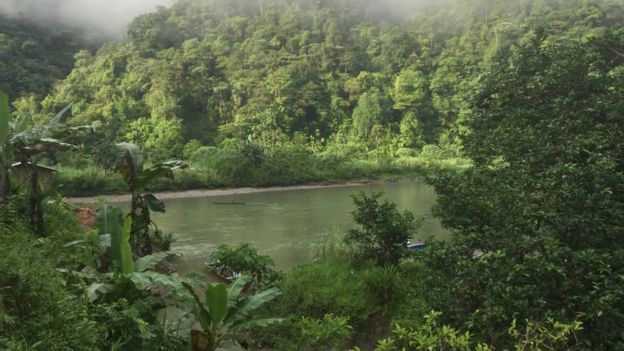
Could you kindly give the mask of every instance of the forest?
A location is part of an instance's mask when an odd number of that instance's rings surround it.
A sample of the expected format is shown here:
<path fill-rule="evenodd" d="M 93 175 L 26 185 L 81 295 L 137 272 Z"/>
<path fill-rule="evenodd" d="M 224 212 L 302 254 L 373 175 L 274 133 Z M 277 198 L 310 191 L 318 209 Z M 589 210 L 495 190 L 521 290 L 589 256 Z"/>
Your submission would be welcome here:
<path fill-rule="evenodd" d="M 459 0 L 436 3 L 393 1 L 384 6 L 373 0 L 176 0 L 173 5 L 140 15 L 129 23 L 124 40 L 106 42 L 100 37 L 87 36 L 75 26 L 0 13 L 0 350 L 25 350 L 624 350 L 624 26 L 624 0 Z M 193 274 L 176 273 L 175 234 L 164 233 L 151 219 L 167 205 L 154 192 L 164 190 L 337 183 L 355 180 L 424 178 L 437 194 L 433 214 L 451 235 L 445 240 L 428 239 L 424 251 L 410 251 L 405 243 L 418 235 L 423 219 L 374 192 L 353 195 L 352 228 L 315 246 L 315 261 L 281 273 L 270 257 L 249 244 L 223 245 L 205 254 L 216 272 L 238 276 L 224 283 L 207 277 L 199 266 Z M 79 208 L 64 196 L 130 194 L 128 205 L 122 209 L 101 201 L 96 208 Z M 93 223 L 85 227 L 76 214 L 86 213 Z M 55 172 L 49 185 L 45 172 Z"/>

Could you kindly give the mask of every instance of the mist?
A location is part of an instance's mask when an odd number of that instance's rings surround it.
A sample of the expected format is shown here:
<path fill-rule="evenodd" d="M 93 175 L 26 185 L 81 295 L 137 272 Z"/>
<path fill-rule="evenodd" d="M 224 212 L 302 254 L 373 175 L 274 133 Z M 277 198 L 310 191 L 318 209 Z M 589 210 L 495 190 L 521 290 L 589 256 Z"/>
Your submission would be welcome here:
<path fill-rule="evenodd" d="M 45 24 L 60 25 L 67 27 L 79 28 L 87 37 L 110 40 L 120 40 L 124 38 L 128 24 L 138 15 L 153 11 L 159 6 L 171 6 L 176 0 L 0 0 L 0 12 L 16 18 L 22 18 Z M 400 17 L 404 17 L 421 9 L 437 6 L 448 5 L 456 2 L 456 0 L 362 0 L 365 4 L 369 14 L 376 16 L 398 15 Z M 267 3 L 272 0 L 263 0 Z"/>
<path fill-rule="evenodd" d="M 122 39 L 126 31 L 127 25 L 138 15 L 152 11 L 159 6 L 170 6 L 174 0 L 0 0 L 0 11 L 14 17 L 20 17 L 35 21 L 47 22 L 75 27 L 85 30 L 86 36 L 110 39 Z"/>
<path fill-rule="evenodd" d="M 368 1 L 367 10 L 372 14 L 382 14 L 380 15 L 389 14 L 403 16 L 408 16 L 420 10 L 436 7 L 446 6 L 457 3 L 457 0 L 375 0 L 371 1 Z"/>

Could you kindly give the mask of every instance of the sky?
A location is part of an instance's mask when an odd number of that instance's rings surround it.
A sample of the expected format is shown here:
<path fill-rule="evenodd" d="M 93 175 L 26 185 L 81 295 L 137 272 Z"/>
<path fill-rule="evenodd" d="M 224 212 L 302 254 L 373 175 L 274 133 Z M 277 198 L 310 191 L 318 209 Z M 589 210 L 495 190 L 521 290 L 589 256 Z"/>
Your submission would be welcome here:
<path fill-rule="evenodd" d="M 87 29 L 93 36 L 121 39 L 125 35 L 127 24 L 138 15 L 152 11 L 158 6 L 170 6 L 174 0 L 0 0 L 0 10 L 13 16 L 17 16 L 40 20 L 47 20 L 58 23 L 70 24 Z"/>

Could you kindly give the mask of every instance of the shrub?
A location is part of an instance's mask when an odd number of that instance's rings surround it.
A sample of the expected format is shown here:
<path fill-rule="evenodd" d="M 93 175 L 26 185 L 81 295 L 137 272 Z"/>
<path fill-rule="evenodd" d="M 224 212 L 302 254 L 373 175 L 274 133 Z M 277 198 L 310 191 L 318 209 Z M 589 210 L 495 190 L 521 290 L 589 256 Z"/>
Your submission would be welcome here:
<path fill-rule="evenodd" d="M 282 296 L 280 300 L 280 306 L 284 315 L 288 314 L 298 317 L 304 316 L 319 319 L 330 313 L 348 318 L 351 325 L 358 331 L 362 332 L 369 323 L 369 318 L 373 311 L 364 294 L 361 281 L 348 263 L 335 261 L 325 261 L 318 263 L 299 266 L 289 273 L 282 284 Z"/>
<path fill-rule="evenodd" d="M 418 150 L 413 148 L 399 148 L 395 153 L 396 156 L 399 157 L 413 157 L 417 155 L 418 154 Z"/>
<path fill-rule="evenodd" d="M 243 243 L 236 247 L 231 247 L 227 245 L 221 245 L 210 255 L 211 265 L 216 271 L 225 276 L 231 276 L 235 273 L 249 275 L 254 283 L 262 285 L 271 283 L 277 279 L 279 275 L 274 269 L 274 263 L 271 257 L 267 255 L 262 255 L 258 253 L 257 249 L 247 243 Z"/>
<path fill-rule="evenodd" d="M 404 328 L 397 324 L 394 325 L 392 330 L 393 336 L 379 341 L 378 345 L 375 351 L 414 350 L 460 350 L 471 351 L 471 336 L 469 332 L 464 333 L 449 326 L 439 326 L 437 320 L 440 313 L 433 311 L 425 316 L 425 323 L 414 329 L 410 328 Z M 487 346 L 482 345 L 478 345 L 475 350 L 483 351 L 490 350 Z"/>
<path fill-rule="evenodd" d="M 383 267 L 378 267 L 374 266 L 362 271 L 359 275 L 361 279 L 365 295 L 370 304 L 375 307 L 378 313 L 384 314 L 388 314 L 389 310 L 400 309 L 405 297 L 405 292 L 402 286 L 402 279 L 397 268 L 393 266 Z"/>
<path fill-rule="evenodd" d="M 0 242 L 12 244 L 0 246 L 0 350 L 99 350 L 98 344 L 104 330 L 95 323 L 88 315 L 86 305 L 81 297 L 72 296 L 64 287 L 63 283 L 44 251 L 36 248 L 29 232 L 15 226 L 10 228 L 0 227 Z"/>

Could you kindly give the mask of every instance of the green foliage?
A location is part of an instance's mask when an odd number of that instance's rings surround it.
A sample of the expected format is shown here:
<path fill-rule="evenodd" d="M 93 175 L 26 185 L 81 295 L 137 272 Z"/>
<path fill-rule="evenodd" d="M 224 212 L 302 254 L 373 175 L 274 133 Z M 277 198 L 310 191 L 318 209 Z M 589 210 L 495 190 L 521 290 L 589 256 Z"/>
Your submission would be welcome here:
<path fill-rule="evenodd" d="M 104 45 L 95 55 L 83 50 L 75 56 L 74 67 L 70 74 L 56 85 L 42 106 L 44 112 L 54 111 L 74 100 L 73 119 L 76 124 L 97 123 L 101 126 L 85 143 L 101 166 L 110 167 L 110 156 L 103 146 L 126 140 L 146 146 L 144 152 L 152 162 L 181 157 L 184 145 L 193 139 L 204 145 L 216 146 L 225 139 L 253 140 L 272 148 L 301 135 L 317 138 L 323 145 L 333 139 L 342 143 L 357 140 L 370 147 L 396 147 L 398 143 L 419 149 L 424 143 L 433 144 L 447 137 L 451 144 L 458 144 L 458 135 L 464 132 L 460 123 L 470 112 L 469 98 L 480 86 L 479 78 L 499 59 L 508 56 L 540 33 L 558 40 L 587 41 L 609 29 L 617 29 L 623 6 L 617 0 L 592 3 L 580 1 L 499 1 L 489 4 L 473 0 L 438 6 L 413 4 L 383 8 L 373 1 L 340 0 L 312 4 L 307 0 L 264 3 L 240 0 L 227 4 L 220 0 L 187 0 L 138 17 L 129 27 L 127 42 Z M 11 77 L 6 82 L 16 82 L 23 72 L 41 72 L 19 56 L 17 63 L 27 69 L 0 71 Z M 11 58 L 18 41 L 10 37 L 7 42 L 0 40 L 0 52 Z"/>
<path fill-rule="evenodd" d="M 313 251 L 313 257 L 318 260 L 342 260 L 346 257 L 351 257 L 354 255 L 353 248 L 345 243 L 344 234 L 338 231 L 334 231 L 329 233 L 314 246 Z"/>
<path fill-rule="evenodd" d="M 377 309 L 377 313 L 387 316 L 390 312 L 399 311 L 405 308 L 404 304 L 406 299 L 406 292 L 404 288 L 406 284 L 398 269 L 394 266 L 382 267 L 373 266 L 359 273 L 365 295 L 370 304 Z"/>
<path fill-rule="evenodd" d="M 132 250 L 129 242 L 130 238 L 131 218 L 127 217 L 123 220 L 121 209 L 105 205 L 98 211 L 97 223 L 99 232 L 101 236 L 105 236 L 110 239 L 112 256 L 113 267 L 116 272 L 123 274 L 127 274 L 135 271 L 134 261 L 132 257 Z"/>
<path fill-rule="evenodd" d="M 235 274 L 249 276 L 254 285 L 265 285 L 273 283 L 280 275 L 274 269 L 274 264 L 273 260 L 270 256 L 258 254 L 258 250 L 245 242 L 236 247 L 231 247 L 227 245 L 220 245 L 215 251 L 210 254 L 210 266 L 223 276 L 230 277 Z"/>
<path fill-rule="evenodd" d="M 8 103 L 8 97 L 4 92 L 0 91 L 0 203 L 4 203 L 7 199 L 11 192 L 11 186 L 9 178 L 9 168 L 12 161 L 12 149 L 10 145 L 7 145 L 7 139 L 11 131 L 10 118 Z"/>
<path fill-rule="evenodd" d="M 0 246 L 0 347 L 4 350 L 58 350 L 62 349 L 83 350 L 97 350 L 104 331 L 89 314 L 82 296 L 76 296 L 66 289 L 64 282 L 59 275 L 48 253 L 34 241 L 25 226 L 15 225 L 7 227 L 3 224 L 0 228 L 0 239 L 4 244 Z M 57 252 L 53 255 L 62 255 L 68 252 Z M 0 211 L 7 211 L 6 203 Z"/>
<path fill-rule="evenodd" d="M 369 318 L 373 312 L 373 308 L 368 302 L 363 290 L 361 280 L 348 263 L 336 261 L 325 261 L 318 263 L 298 266 L 287 275 L 281 286 L 282 290 L 282 295 L 278 302 L 283 313 L 292 315 L 298 318 L 303 316 L 317 319 L 321 319 L 328 314 L 332 314 L 349 318 L 348 323 L 357 331 L 363 331 L 370 322 Z"/>
<path fill-rule="evenodd" d="M 504 331 L 513 320 L 534 322 L 531 330 L 547 324 L 549 319 L 568 325 L 576 321 L 583 323 L 583 329 L 574 331 L 584 347 L 595 349 L 617 349 L 623 345 L 622 335 L 612 332 L 623 325 L 621 279 L 624 269 L 622 254 L 624 247 L 620 224 L 624 218 L 622 188 L 622 102 L 618 97 L 624 90 L 620 77 L 623 63 L 620 55 L 604 47 L 619 51 L 624 47 L 621 31 L 606 30 L 585 37 L 582 41 L 557 39 L 538 31 L 507 55 L 493 63 L 488 73 L 482 77 L 482 88 L 470 102 L 471 112 L 465 116 L 462 140 L 465 153 L 474 161 L 474 167 L 460 172 L 444 172 L 431 179 L 439 195 L 437 212 L 444 224 L 456 233 L 452 241 L 435 245 L 424 255 L 431 272 L 424 284 L 433 287 L 427 296 L 435 309 L 443 312 L 444 317 L 498 347 L 511 347 L 513 341 Z M 470 257 L 476 249 L 486 254 L 476 261 Z M 576 340 L 562 339 L 568 348 L 575 346 Z"/>
<path fill-rule="evenodd" d="M 8 106 L 8 96 L 4 92 L 0 91 L 0 144 L 3 150 L 8 136 L 10 132 L 10 128 L 9 124 L 10 122 L 10 118 Z"/>
<path fill-rule="evenodd" d="M 404 328 L 397 324 L 393 326 L 392 330 L 393 336 L 379 341 L 375 351 L 408 350 L 462 350 L 469 351 L 473 349 L 471 346 L 472 342 L 470 333 L 464 333 L 448 326 L 440 326 L 437 320 L 440 313 L 433 311 L 426 315 L 424 324 L 415 329 L 410 329 Z M 479 345 L 475 350 L 490 350 L 485 346 Z"/>
<path fill-rule="evenodd" d="M 253 319 L 253 313 L 258 309 L 278 296 L 280 292 L 276 287 L 244 297 L 240 296 L 245 287 L 249 282 L 249 278 L 242 276 L 233 282 L 229 288 L 224 284 L 210 284 L 205 291 L 205 297 L 202 301 L 190 285 L 183 283 L 187 290 L 193 296 L 196 317 L 200 324 L 202 329 L 198 336 L 193 342 L 194 349 L 213 351 L 226 345 L 237 345 L 236 336 L 243 330 L 255 327 L 261 327 L 282 322 L 281 318 L 269 318 Z"/>
<path fill-rule="evenodd" d="M 284 341 L 284 345 L 279 345 L 280 349 L 287 350 L 300 350 L 304 351 L 321 350 L 336 351 L 344 349 L 346 342 L 351 338 L 352 329 L 348 324 L 348 318 L 327 314 L 321 319 L 317 319 L 306 317 L 302 317 L 294 323 L 298 333 L 294 341 L 292 339 Z"/>
<path fill-rule="evenodd" d="M 396 208 L 396 204 L 386 201 L 380 202 L 381 193 L 374 193 L 370 195 L 361 193 L 352 197 L 357 208 L 352 213 L 355 221 L 360 227 L 356 229 L 351 229 L 345 238 L 347 243 L 356 245 L 357 250 L 355 259 L 359 261 L 371 260 L 378 265 L 385 266 L 398 264 L 400 260 L 408 255 L 407 240 L 411 238 L 423 220 L 418 220 L 409 212 L 400 213 Z"/>
<path fill-rule="evenodd" d="M 59 79 L 63 79 L 72 69 L 73 54 L 81 47 L 87 44 L 75 28 L 69 28 L 65 26 L 53 25 L 32 19 L 27 19 L 21 16 L 17 17 L 0 12 L 0 90 L 4 91 L 13 99 L 32 94 L 42 95 L 48 93 L 54 82 Z"/>
<path fill-rule="evenodd" d="M 511 336 L 516 339 L 515 350 L 519 351 L 524 350 L 551 350 L 564 349 L 568 350 L 579 349 L 581 345 L 577 339 L 575 334 L 582 329 L 582 323 L 578 321 L 574 321 L 568 324 L 557 322 L 552 319 L 548 319 L 543 325 L 526 321 L 526 325 L 525 330 L 518 330 L 515 319 L 508 331 Z"/>
<path fill-rule="evenodd" d="M 130 241 L 133 253 L 140 256 L 151 254 L 156 247 L 167 250 L 170 244 L 170 238 L 165 236 L 156 228 L 154 233 L 150 233 L 151 220 L 150 211 L 165 212 L 165 206 L 163 202 L 156 198 L 153 194 L 145 192 L 147 186 L 156 179 L 161 177 L 174 178 L 174 170 L 186 168 L 187 164 L 182 161 L 172 160 L 155 164 L 148 168 L 144 168 L 144 159 L 137 145 L 129 143 L 116 144 L 121 154 L 121 159 L 118 165 L 117 169 L 122 176 L 132 197 L 129 217 L 131 221 Z"/>

